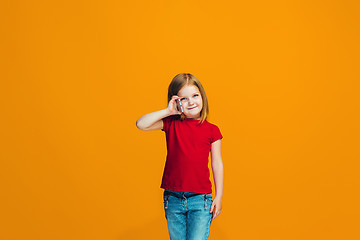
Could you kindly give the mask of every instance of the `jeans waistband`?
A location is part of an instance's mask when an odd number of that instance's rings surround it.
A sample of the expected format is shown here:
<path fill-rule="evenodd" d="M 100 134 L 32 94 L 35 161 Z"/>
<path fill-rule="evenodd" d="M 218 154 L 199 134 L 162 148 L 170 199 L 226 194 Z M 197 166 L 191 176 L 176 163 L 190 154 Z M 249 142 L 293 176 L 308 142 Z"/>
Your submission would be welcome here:
<path fill-rule="evenodd" d="M 179 198 L 185 198 L 183 197 L 187 198 L 199 195 L 205 195 L 205 197 L 208 195 L 212 195 L 212 193 L 202 193 L 188 192 L 174 191 L 165 189 L 163 194 L 172 195 Z"/>

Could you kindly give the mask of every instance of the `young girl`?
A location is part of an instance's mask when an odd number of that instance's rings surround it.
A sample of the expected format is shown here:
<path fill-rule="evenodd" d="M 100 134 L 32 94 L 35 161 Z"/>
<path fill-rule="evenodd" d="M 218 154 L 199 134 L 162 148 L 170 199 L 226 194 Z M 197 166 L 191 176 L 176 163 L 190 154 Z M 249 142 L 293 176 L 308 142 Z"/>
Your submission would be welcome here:
<path fill-rule="evenodd" d="M 171 240 L 204 240 L 208 239 L 211 222 L 220 214 L 222 207 L 224 169 L 221 154 L 221 132 L 217 126 L 206 121 L 209 111 L 208 101 L 203 87 L 196 77 L 188 73 L 182 73 L 174 77 L 168 88 L 168 105 L 166 109 L 147 114 L 138 119 L 136 123 L 137 127 L 142 130 L 161 130 L 165 132 L 167 144 L 167 157 L 161 186 L 164 190 L 163 196 L 164 202 L 165 216 L 167 220 L 169 234 Z M 215 183 L 216 197 L 212 200 L 212 188 L 208 163 L 208 158 L 211 150 L 211 164 Z M 181 103 L 182 109 L 177 102 Z"/>

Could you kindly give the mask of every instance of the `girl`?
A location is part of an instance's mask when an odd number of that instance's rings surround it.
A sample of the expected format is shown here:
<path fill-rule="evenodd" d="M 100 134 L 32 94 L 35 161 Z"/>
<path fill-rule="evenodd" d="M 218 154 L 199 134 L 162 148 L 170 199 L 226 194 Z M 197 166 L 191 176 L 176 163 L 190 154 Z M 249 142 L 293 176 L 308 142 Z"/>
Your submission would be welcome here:
<path fill-rule="evenodd" d="M 211 222 L 220 214 L 222 207 L 224 172 L 221 154 L 221 144 L 222 134 L 217 126 L 206 121 L 209 111 L 208 101 L 203 87 L 196 77 L 188 73 L 182 73 L 175 76 L 168 87 L 168 105 L 166 109 L 147 114 L 138 119 L 136 123 L 137 127 L 142 130 L 161 130 L 165 132 L 167 144 L 167 157 L 163 174 L 161 187 L 165 190 L 163 194 L 165 215 L 171 240 L 204 240 L 208 239 Z M 211 150 L 211 164 L 215 183 L 216 197 L 212 200 L 212 187 L 209 177 L 208 158 Z M 181 103 L 182 109 L 177 102 Z"/>

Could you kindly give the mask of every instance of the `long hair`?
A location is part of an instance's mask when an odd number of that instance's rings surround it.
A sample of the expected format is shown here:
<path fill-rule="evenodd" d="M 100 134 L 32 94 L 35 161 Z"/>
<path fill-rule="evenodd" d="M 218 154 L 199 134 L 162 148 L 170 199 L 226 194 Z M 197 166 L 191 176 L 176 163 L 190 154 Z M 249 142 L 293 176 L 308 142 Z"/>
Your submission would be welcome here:
<path fill-rule="evenodd" d="M 180 90 L 186 85 L 191 85 L 195 86 L 199 89 L 202 99 L 203 103 L 203 107 L 200 113 L 200 123 L 202 123 L 206 120 L 208 115 L 209 115 L 209 107 L 207 97 L 204 89 L 202 85 L 198 79 L 193 75 L 189 73 L 180 73 L 173 78 L 168 88 L 168 102 L 170 101 L 173 95 L 177 95 Z M 186 117 L 184 113 L 182 113 L 180 117 L 181 120 L 185 119 Z"/>

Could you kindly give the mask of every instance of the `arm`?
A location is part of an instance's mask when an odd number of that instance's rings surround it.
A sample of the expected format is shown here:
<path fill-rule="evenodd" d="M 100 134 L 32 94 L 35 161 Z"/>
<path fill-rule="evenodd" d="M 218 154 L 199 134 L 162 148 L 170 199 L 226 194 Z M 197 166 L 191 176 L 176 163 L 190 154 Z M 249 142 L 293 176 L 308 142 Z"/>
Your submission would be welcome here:
<path fill-rule="evenodd" d="M 171 100 L 170 100 L 167 108 L 162 110 L 146 114 L 139 118 L 136 122 L 136 126 L 141 130 L 159 130 L 163 128 L 163 123 L 162 119 L 168 116 L 176 114 L 181 114 L 176 108 L 176 104 L 175 100 L 180 97 L 176 96 L 173 96 Z"/>
<path fill-rule="evenodd" d="M 141 130 L 159 130 L 163 128 L 163 123 L 162 119 L 170 115 L 167 109 L 164 109 L 162 110 L 150 113 L 147 114 L 139 118 L 136 122 L 136 126 Z"/>
<path fill-rule="evenodd" d="M 220 213 L 222 209 L 223 186 L 224 182 L 224 170 L 221 153 L 221 139 L 219 139 L 211 144 L 211 162 L 214 180 L 215 185 L 216 195 L 213 201 L 210 212 L 213 213 L 213 219 L 215 219 Z"/>

